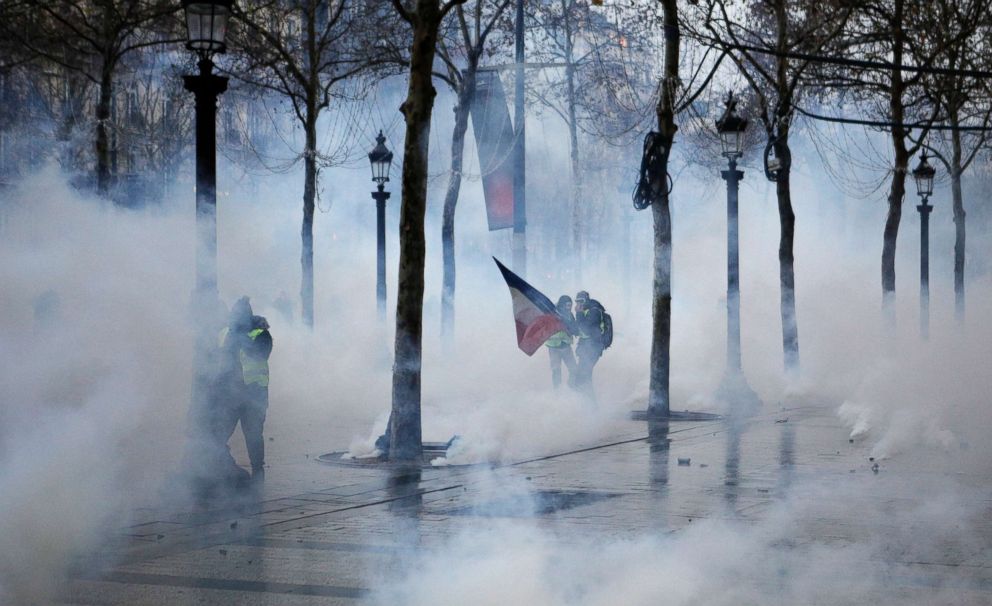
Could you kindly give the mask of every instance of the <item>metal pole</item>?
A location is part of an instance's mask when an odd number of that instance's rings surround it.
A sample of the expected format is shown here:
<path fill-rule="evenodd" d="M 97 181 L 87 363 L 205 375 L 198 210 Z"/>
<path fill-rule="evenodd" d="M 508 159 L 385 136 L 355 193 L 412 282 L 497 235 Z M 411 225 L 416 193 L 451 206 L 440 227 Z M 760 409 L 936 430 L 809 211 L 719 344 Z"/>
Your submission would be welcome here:
<path fill-rule="evenodd" d="M 729 160 L 729 169 L 720 173 L 727 182 L 727 318 L 727 337 L 726 356 L 727 372 L 740 373 L 742 368 L 740 334 L 739 254 L 738 221 L 738 204 L 739 182 L 743 176 L 743 172 L 737 169 L 736 159 L 732 157 Z"/>
<path fill-rule="evenodd" d="M 200 73 L 194 76 L 184 76 L 184 87 L 195 95 L 196 115 L 195 119 L 196 157 L 196 296 L 198 305 L 205 305 L 217 299 L 216 194 L 216 118 L 217 96 L 227 90 L 228 78 L 212 74 L 213 63 L 205 58 L 198 62 Z"/>
<path fill-rule="evenodd" d="M 513 260 L 514 271 L 522 277 L 526 277 L 527 256 L 526 251 L 526 210 L 525 135 L 524 84 L 524 0 L 516 0 L 515 39 L 516 62 L 515 71 L 515 93 L 514 132 L 515 137 L 514 154 L 514 180 L 513 184 L 514 194 Z"/>
<path fill-rule="evenodd" d="M 729 164 L 728 170 L 721 172 L 722 178 L 727 181 L 727 333 L 726 369 L 718 394 L 729 406 L 728 412 L 732 414 L 749 414 L 759 410 L 762 401 L 748 384 L 742 372 L 740 318 L 738 197 L 740 181 L 745 174 L 737 169 L 736 157 L 728 156 Z"/>
<path fill-rule="evenodd" d="M 373 198 L 376 202 L 377 220 L 377 307 L 379 320 L 384 320 L 386 316 L 386 289 L 385 266 L 386 261 L 385 244 L 385 204 L 391 194 L 384 191 L 384 185 L 379 183 L 377 192 L 372 192 Z"/>
<path fill-rule="evenodd" d="M 198 62 L 199 75 L 183 76 L 185 88 L 195 95 L 196 187 L 196 239 L 195 248 L 196 278 L 192 309 L 195 330 L 194 335 L 192 398 L 191 411 L 194 418 L 209 418 L 209 394 L 212 381 L 209 352 L 216 346 L 216 335 L 224 321 L 223 308 L 219 300 L 217 284 L 216 197 L 216 115 L 217 97 L 227 89 L 228 78 L 212 74 L 213 63 L 205 57 Z"/>
<path fill-rule="evenodd" d="M 920 280 L 920 331 L 923 339 L 929 339 L 929 215 L 933 208 L 928 202 L 928 196 L 923 196 L 923 202 L 916 207 L 920 214 L 921 237 Z"/>

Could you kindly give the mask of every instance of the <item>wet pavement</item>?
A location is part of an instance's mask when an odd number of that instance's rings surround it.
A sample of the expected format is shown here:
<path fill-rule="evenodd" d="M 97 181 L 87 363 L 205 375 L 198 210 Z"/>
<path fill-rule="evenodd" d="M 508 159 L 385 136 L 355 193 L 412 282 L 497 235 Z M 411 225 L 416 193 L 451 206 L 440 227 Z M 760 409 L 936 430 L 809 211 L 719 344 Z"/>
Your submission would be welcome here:
<path fill-rule="evenodd" d="M 701 525 L 717 525 L 723 541 L 745 534 L 784 560 L 810 558 L 825 552 L 846 560 L 836 566 L 842 577 L 853 570 L 868 580 L 856 595 L 879 603 L 992 604 L 992 470 L 969 473 L 955 467 L 954 454 L 925 452 L 884 461 L 869 461 L 867 443 L 851 443 L 832 410 L 809 407 L 769 411 L 742 421 L 689 421 L 660 425 L 628 420 L 600 442 L 501 465 L 407 469 L 322 465 L 314 461 L 271 464 L 263 493 L 239 506 L 198 512 L 144 509 L 99 553 L 85 559 L 64 590 L 64 604 L 356 604 L 373 598 L 415 562 L 437 556 L 461 536 L 505 522 L 524 521 L 560 548 L 631 541 L 654 535 L 676 541 Z M 770 569 L 739 581 L 774 592 L 785 572 Z M 828 593 L 818 603 L 857 603 Z M 782 596 L 769 603 L 791 603 Z"/>

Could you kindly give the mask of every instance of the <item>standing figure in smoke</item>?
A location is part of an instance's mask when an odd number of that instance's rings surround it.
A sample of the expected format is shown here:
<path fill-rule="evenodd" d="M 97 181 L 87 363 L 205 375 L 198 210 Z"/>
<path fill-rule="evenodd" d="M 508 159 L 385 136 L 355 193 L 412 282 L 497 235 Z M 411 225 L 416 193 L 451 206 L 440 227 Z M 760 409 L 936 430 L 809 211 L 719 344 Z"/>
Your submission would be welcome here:
<path fill-rule="evenodd" d="M 612 344 L 612 320 L 601 303 L 590 298 L 588 291 L 579 291 L 575 297 L 576 311 L 575 318 L 579 333 L 579 340 L 576 347 L 577 363 L 575 382 L 575 387 L 592 396 L 592 375 L 593 369 L 605 349 Z"/>
<path fill-rule="evenodd" d="M 572 299 L 566 295 L 562 295 L 556 305 L 556 310 L 566 329 L 553 334 L 545 343 L 549 353 L 553 386 L 556 390 L 561 385 L 561 366 L 564 364 L 568 371 L 568 384 L 573 386 L 576 376 L 576 363 L 572 349 L 573 335 L 578 334 L 575 317 L 572 312 Z"/>
<path fill-rule="evenodd" d="M 224 442 L 228 440 L 240 422 L 244 436 L 252 470 L 252 481 L 258 483 L 264 479 L 264 447 L 263 430 L 268 404 L 269 367 L 268 361 L 273 345 L 268 323 L 264 317 L 253 315 L 248 297 L 243 297 L 234 304 L 231 312 L 229 325 L 221 331 L 219 342 L 221 349 L 221 372 L 219 378 L 222 400 L 219 404 L 224 409 Z"/>

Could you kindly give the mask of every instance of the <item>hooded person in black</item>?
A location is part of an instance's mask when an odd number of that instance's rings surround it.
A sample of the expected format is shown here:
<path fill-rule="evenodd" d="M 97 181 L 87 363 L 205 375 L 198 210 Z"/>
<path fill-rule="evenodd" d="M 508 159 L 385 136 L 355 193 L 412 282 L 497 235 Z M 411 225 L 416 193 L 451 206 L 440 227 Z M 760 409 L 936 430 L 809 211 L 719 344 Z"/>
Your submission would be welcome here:
<path fill-rule="evenodd" d="M 575 297 L 576 309 L 576 323 L 579 329 L 579 340 L 576 348 L 577 364 L 575 386 L 584 391 L 592 392 L 592 370 L 604 351 L 603 334 L 603 327 L 604 321 L 602 305 L 597 301 L 590 298 L 588 292 L 580 291 Z"/>
<path fill-rule="evenodd" d="M 235 335 L 244 323 L 245 314 L 251 313 L 247 297 L 236 303 L 230 314 L 220 301 L 216 300 L 216 307 L 200 313 L 197 318 L 207 334 L 198 338 L 198 346 L 205 354 L 198 359 L 199 368 L 194 373 L 193 401 L 188 416 L 188 441 L 184 462 L 195 497 L 202 503 L 229 496 L 228 491 L 236 491 L 247 487 L 250 475 L 236 463 L 227 445 L 232 415 L 232 404 L 238 397 L 236 380 L 239 374 L 234 338 L 228 341 L 226 337 L 233 329 Z M 218 339 L 216 332 L 223 326 Z M 220 321 L 210 322 L 210 317 Z"/>
<path fill-rule="evenodd" d="M 221 366 L 219 380 L 220 399 L 219 406 L 223 407 L 221 434 L 225 443 L 235 431 L 237 424 L 241 424 L 252 469 L 252 479 L 257 482 L 264 478 L 264 447 L 263 430 L 268 404 L 268 386 L 269 380 L 268 361 L 273 345 L 268 323 L 264 317 L 253 315 L 248 297 L 241 297 L 232 308 L 229 324 L 222 332 L 220 338 L 220 359 Z"/>

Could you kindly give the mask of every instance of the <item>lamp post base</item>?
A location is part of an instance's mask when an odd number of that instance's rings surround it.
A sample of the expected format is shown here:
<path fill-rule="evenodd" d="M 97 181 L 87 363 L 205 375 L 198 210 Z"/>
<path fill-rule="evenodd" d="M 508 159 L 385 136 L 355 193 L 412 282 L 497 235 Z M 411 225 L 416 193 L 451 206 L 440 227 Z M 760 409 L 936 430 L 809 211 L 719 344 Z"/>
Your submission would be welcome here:
<path fill-rule="evenodd" d="M 761 409 L 762 403 L 760 399 L 748 383 L 741 371 L 726 371 L 716 392 L 716 398 L 725 404 L 728 416 L 745 416 L 757 413 Z"/>

